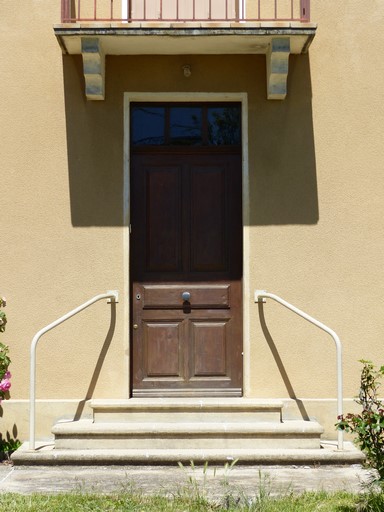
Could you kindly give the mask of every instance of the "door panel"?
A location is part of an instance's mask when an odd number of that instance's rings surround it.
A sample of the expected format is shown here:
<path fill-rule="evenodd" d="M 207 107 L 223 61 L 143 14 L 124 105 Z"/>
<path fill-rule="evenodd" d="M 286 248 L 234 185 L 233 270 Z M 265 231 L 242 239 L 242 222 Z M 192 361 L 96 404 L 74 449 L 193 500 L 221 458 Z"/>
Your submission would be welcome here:
<path fill-rule="evenodd" d="M 226 216 L 225 183 L 225 170 L 219 166 L 218 168 L 212 167 L 194 166 L 191 170 L 191 270 L 196 272 L 213 271 L 223 271 L 226 267 L 225 220 Z"/>
<path fill-rule="evenodd" d="M 181 322 L 166 322 L 162 323 L 156 322 L 143 322 L 144 334 L 144 352 L 145 356 L 144 365 L 145 375 L 148 377 L 154 377 L 169 376 L 180 377 L 182 374 L 182 369 L 180 363 L 180 352 L 179 348 L 181 340 Z M 167 358 L 163 358 L 163 354 L 167 354 Z"/>
<path fill-rule="evenodd" d="M 160 168 L 158 167 L 151 167 L 146 170 L 146 192 L 149 200 L 147 202 L 147 242 L 148 246 L 147 257 L 147 267 L 150 272 L 155 272 L 168 271 L 173 272 L 181 270 L 181 196 L 180 192 L 181 176 L 181 168 L 173 167 Z"/>
<path fill-rule="evenodd" d="M 132 318 L 134 326 L 132 333 L 133 356 L 132 377 L 133 396 L 200 395 L 237 396 L 241 394 L 242 376 L 242 255 L 241 156 L 238 152 L 204 151 L 195 148 L 170 152 L 150 150 L 131 154 L 131 220 Z"/>
<path fill-rule="evenodd" d="M 171 308 L 172 309 L 185 309 L 185 304 L 181 294 L 185 291 L 186 285 L 181 285 L 168 284 L 166 285 L 142 285 L 141 307 L 145 309 Z M 188 290 L 191 295 L 191 307 L 196 308 L 229 308 L 229 293 L 230 289 L 229 285 L 197 285 L 188 283 Z"/>
<path fill-rule="evenodd" d="M 193 377 L 219 376 L 226 376 L 227 372 L 226 348 L 227 344 L 227 322 L 191 322 L 192 334 L 192 339 L 194 355 L 194 366 Z"/>

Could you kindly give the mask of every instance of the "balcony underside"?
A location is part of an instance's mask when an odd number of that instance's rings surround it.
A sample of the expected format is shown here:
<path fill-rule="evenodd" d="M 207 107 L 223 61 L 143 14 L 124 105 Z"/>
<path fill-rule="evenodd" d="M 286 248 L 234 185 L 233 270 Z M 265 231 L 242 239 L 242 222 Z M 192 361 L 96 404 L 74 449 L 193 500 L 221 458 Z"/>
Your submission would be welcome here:
<path fill-rule="evenodd" d="M 306 53 L 315 35 L 317 25 L 309 23 L 287 22 L 209 22 L 169 23 L 164 22 L 110 23 L 97 23 L 55 24 L 54 31 L 63 52 L 67 54 L 82 54 L 83 58 L 87 99 L 104 100 L 105 55 L 139 55 L 238 54 L 265 54 L 267 59 L 267 86 L 269 99 L 284 99 L 286 95 L 286 87 L 289 55 Z"/>
<path fill-rule="evenodd" d="M 271 22 L 266 28 L 267 23 L 197 23 L 183 23 L 184 28 L 177 28 L 180 23 L 144 23 L 130 24 L 128 29 L 127 23 L 115 24 L 107 24 L 95 27 L 88 23 L 55 25 L 54 30 L 64 53 L 73 54 L 81 54 L 81 39 L 85 37 L 95 37 L 99 39 L 105 54 L 116 55 L 129 55 L 152 54 L 170 55 L 181 54 L 266 54 L 273 37 L 286 37 L 290 39 L 290 53 L 296 54 L 305 53 L 311 43 L 316 31 L 316 25 L 310 23 L 304 24 L 295 22 L 277 23 L 275 28 Z"/>

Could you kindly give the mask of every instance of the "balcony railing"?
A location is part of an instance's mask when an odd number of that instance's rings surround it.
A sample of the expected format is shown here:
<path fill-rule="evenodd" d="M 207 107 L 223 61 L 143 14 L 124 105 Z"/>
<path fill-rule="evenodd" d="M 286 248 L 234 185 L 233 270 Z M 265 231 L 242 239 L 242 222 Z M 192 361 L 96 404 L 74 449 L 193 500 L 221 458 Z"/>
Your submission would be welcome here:
<path fill-rule="evenodd" d="M 310 22 L 310 0 L 62 0 L 62 23 L 91 22 L 155 22 L 226 22 L 230 21 L 234 22 L 255 21 L 288 22 L 292 21 L 301 22 Z"/>

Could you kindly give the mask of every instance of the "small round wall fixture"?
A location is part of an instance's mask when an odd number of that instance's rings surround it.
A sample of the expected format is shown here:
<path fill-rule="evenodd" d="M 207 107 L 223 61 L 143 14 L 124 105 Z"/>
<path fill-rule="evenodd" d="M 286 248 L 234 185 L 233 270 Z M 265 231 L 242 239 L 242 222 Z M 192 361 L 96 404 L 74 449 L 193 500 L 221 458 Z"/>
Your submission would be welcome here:
<path fill-rule="evenodd" d="M 191 66 L 187 64 L 182 66 L 184 77 L 188 78 L 192 75 Z"/>

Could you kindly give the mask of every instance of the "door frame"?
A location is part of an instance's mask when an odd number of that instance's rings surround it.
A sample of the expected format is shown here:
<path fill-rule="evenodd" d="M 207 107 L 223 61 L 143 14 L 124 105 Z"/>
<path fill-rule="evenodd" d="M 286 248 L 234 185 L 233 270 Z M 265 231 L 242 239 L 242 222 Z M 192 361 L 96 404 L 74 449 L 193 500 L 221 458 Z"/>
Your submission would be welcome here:
<path fill-rule="evenodd" d="M 250 246 L 249 242 L 250 224 L 250 212 L 249 203 L 250 197 L 248 147 L 248 94 L 243 92 L 235 93 L 229 93 L 171 92 L 124 92 L 124 148 L 123 209 L 123 275 L 124 281 L 123 306 L 125 319 L 124 324 L 124 346 L 127 356 L 125 360 L 127 397 L 130 397 L 130 362 L 131 354 L 130 331 L 130 270 L 129 266 L 130 256 L 130 134 L 130 108 L 132 102 L 170 102 L 174 103 L 181 102 L 237 102 L 241 104 L 242 124 L 242 215 L 243 237 L 243 364 L 243 397 L 250 396 L 250 315 L 251 301 L 250 278 Z"/>

